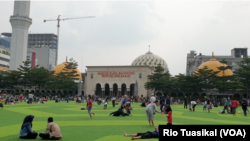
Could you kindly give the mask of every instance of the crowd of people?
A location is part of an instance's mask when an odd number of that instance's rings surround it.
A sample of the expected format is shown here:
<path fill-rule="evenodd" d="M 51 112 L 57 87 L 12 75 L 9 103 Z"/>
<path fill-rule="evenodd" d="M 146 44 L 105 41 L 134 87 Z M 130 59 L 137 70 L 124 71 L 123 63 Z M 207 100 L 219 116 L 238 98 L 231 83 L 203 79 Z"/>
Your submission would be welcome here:
<path fill-rule="evenodd" d="M 143 98 L 144 97 L 139 98 L 129 97 L 125 95 L 121 97 L 116 97 L 116 95 L 109 97 L 100 98 L 99 96 L 91 95 L 84 97 L 72 96 L 68 96 L 64 98 L 52 97 L 55 101 L 57 103 L 63 100 L 68 102 L 73 101 L 77 103 L 87 103 L 86 108 L 82 108 L 88 111 L 90 118 L 94 118 L 91 116 L 96 114 L 92 110 L 93 106 L 93 102 L 97 102 L 99 106 L 102 102 L 104 106 L 103 109 L 106 110 L 110 100 L 114 109 L 116 105 L 120 105 L 119 106 L 118 110 L 113 112 L 108 115 L 113 116 L 121 116 L 125 117 L 132 116 L 131 111 L 133 108 L 131 107 L 131 103 L 140 101 L 142 107 L 145 107 L 146 115 L 148 122 L 150 126 L 155 126 L 154 121 L 154 117 L 155 113 L 166 114 L 167 121 L 167 125 L 172 125 L 173 118 L 172 117 L 172 109 L 170 105 L 175 104 L 168 96 L 165 100 L 161 95 L 158 99 L 152 93 L 151 97 Z M 0 106 L 2 109 L 4 104 L 12 103 L 16 103 L 24 101 L 28 103 L 28 104 L 39 103 L 39 102 L 43 103 L 49 100 L 51 100 L 50 97 L 38 97 L 30 94 L 25 96 L 21 95 L 17 96 L 8 96 L 0 95 Z M 241 102 L 237 101 L 235 98 L 231 101 L 230 99 L 224 98 L 222 102 L 224 106 L 223 110 L 220 110 L 219 113 L 224 113 L 236 115 L 236 110 L 240 105 L 245 116 L 247 116 L 249 101 L 245 99 Z M 203 111 L 207 111 L 209 114 L 211 109 L 215 106 L 215 103 L 211 101 L 209 97 L 205 97 L 203 103 L 199 99 L 190 100 L 185 96 L 181 102 L 184 106 L 184 109 L 188 109 L 189 104 L 189 111 L 195 112 L 196 105 L 201 104 L 203 105 Z M 62 137 L 59 126 L 53 122 L 53 118 L 49 116 L 47 127 L 45 132 L 39 134 L 42 139 L 55 139 L 53 140 L 61 139 Z M 34 119 L 34 115 L 27 115 L 24 120 L 20 132 L 19 137 L 25 139 L 33 139 L 37 138 L 38 134 L 32 130 L 32 123 Z M 132 137 L 133 139 L 159 138 L 159 128 L 156 126 L 155 131 L 142 133 L 130 134 L 124 133 L 124 136 Z"/>

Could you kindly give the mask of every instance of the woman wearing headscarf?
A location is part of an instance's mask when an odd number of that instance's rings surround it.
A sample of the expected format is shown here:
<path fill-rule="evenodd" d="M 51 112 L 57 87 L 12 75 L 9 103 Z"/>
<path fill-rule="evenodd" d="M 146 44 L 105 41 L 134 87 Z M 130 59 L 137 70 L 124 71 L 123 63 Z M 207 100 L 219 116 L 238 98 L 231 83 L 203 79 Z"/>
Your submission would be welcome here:
<path fill-rule="evenodd" d="M 19 137 L 23 139 L 36 139 L 38 134 L 37 132 L 36 134 L 36 132 L 32 130 L 32 124 L 34 117 L 33 115 L 30 115 L 26 116 L 21 127 L 21 128 L 20 132 Z"/>
<path fill-rule="evenodd" d="M 155 126 L 153 121 L 154 119 L 154 114 L 156 110 L 159 114 L 160 113 L 162 112 L 157 110 L 157 107 L 155 103 L 154 103 L 156 99 L 152 97 L 151 96 L 150 101 L 151 103 L 147 105 L 146 109 L 147 117 L 148 121 L 150 126 Z"/>

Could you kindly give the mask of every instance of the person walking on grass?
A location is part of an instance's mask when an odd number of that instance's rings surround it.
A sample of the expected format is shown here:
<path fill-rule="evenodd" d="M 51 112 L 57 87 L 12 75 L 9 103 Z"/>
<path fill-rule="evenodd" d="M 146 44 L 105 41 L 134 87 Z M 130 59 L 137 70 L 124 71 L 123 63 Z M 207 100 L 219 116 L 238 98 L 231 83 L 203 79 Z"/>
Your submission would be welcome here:
<path fill-rule="evenodd" d="M 154 121 L 154 113 L 155 111 L 159 113 L 161 113 L 161 111 L 158 111 L 157 108 L 156 104 L 154 103 L 156 99 L 155 98 L 151 98 L 150 101 L 151 103 L 147 105 L 146 109 L 147 117 L 148 121 L 150 126 L 155 126 L 154 123 L 153 119 Z"/>
<path fill-rule="evenodd" d="M 113 107 L 115 107 L 115 103 L 116 99 L 115 93 L 114 95 L 113 93 L 112 102 Z"/>
<path fill-rule="evenodd" d="M 244 116 L 247 116 L 246 110 L 247 112 L 247 107 L 246 100 L 244 100 L 242 104 L 242 109 L 244 113 Z"/>
<path fill-rule="evenodd" d="M 232 111 L 233 115 L 236 115 L 236 108 L 238 107 L 236 99 L 234 98 L 232 102 L 231 103 Z"/>
<path fill-rule="evenodd" d="M 184 102 L 184 110 L 186 108 L 187 110 L 187 99 L 185 95 Z"/>
<path fill-rule="evenodd" d="M 229 103 L 225 97 L 225 102 L 223 111 L 225 112 L 226 109 L 227 111 L 227 115 L 229 112 L 228 108 L 229 104 Z"/>
<path fill-rule="evenodd" d="M 211 102 L 209 97 L 208 99 L 207 97 L 206 106 L 208 110 L 208 113 L 210 113 Z"/>
<path fill-rule="evenodd" d="M 95 116 L 95 113 L 91 112 L 92 108 L 92 104 L 91 97 L 89 94 L 88 99 L 87 106 L 88 112 L 90 116 L 91 119 L 92 117 L 91 113 L 92 114 Z"/>

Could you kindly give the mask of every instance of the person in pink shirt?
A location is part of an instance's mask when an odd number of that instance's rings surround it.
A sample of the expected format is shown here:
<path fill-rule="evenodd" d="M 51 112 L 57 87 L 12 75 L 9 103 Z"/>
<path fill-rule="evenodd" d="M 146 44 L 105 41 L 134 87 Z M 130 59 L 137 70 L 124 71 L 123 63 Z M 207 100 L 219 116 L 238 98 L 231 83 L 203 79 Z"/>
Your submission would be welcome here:
<path fill-rule="evenodd" d="M 236 115 L 236 109 L 238 106 L 236 99 L 234 98 L 232 102 L 231 103 L 232 111 L 233 115 Z"/>

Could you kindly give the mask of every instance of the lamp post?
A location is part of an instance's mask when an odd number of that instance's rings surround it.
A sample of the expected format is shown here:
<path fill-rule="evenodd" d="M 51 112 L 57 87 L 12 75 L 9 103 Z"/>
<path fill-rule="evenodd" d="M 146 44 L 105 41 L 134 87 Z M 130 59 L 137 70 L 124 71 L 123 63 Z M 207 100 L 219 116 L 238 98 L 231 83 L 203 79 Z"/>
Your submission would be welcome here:
<path fill-rule="evenodd" d="M 78 96 L 81 96 L 82 94 L 82 82 L 81 78 L 79 78 L 78 89 Z"/>
<path fill-rule="evenodd" d="M 138 83 L 136 79 L 135 86 L 135 90 L 134 88 L 135 92 L 135 99 L 137 99 L 138 95 Z"/>

